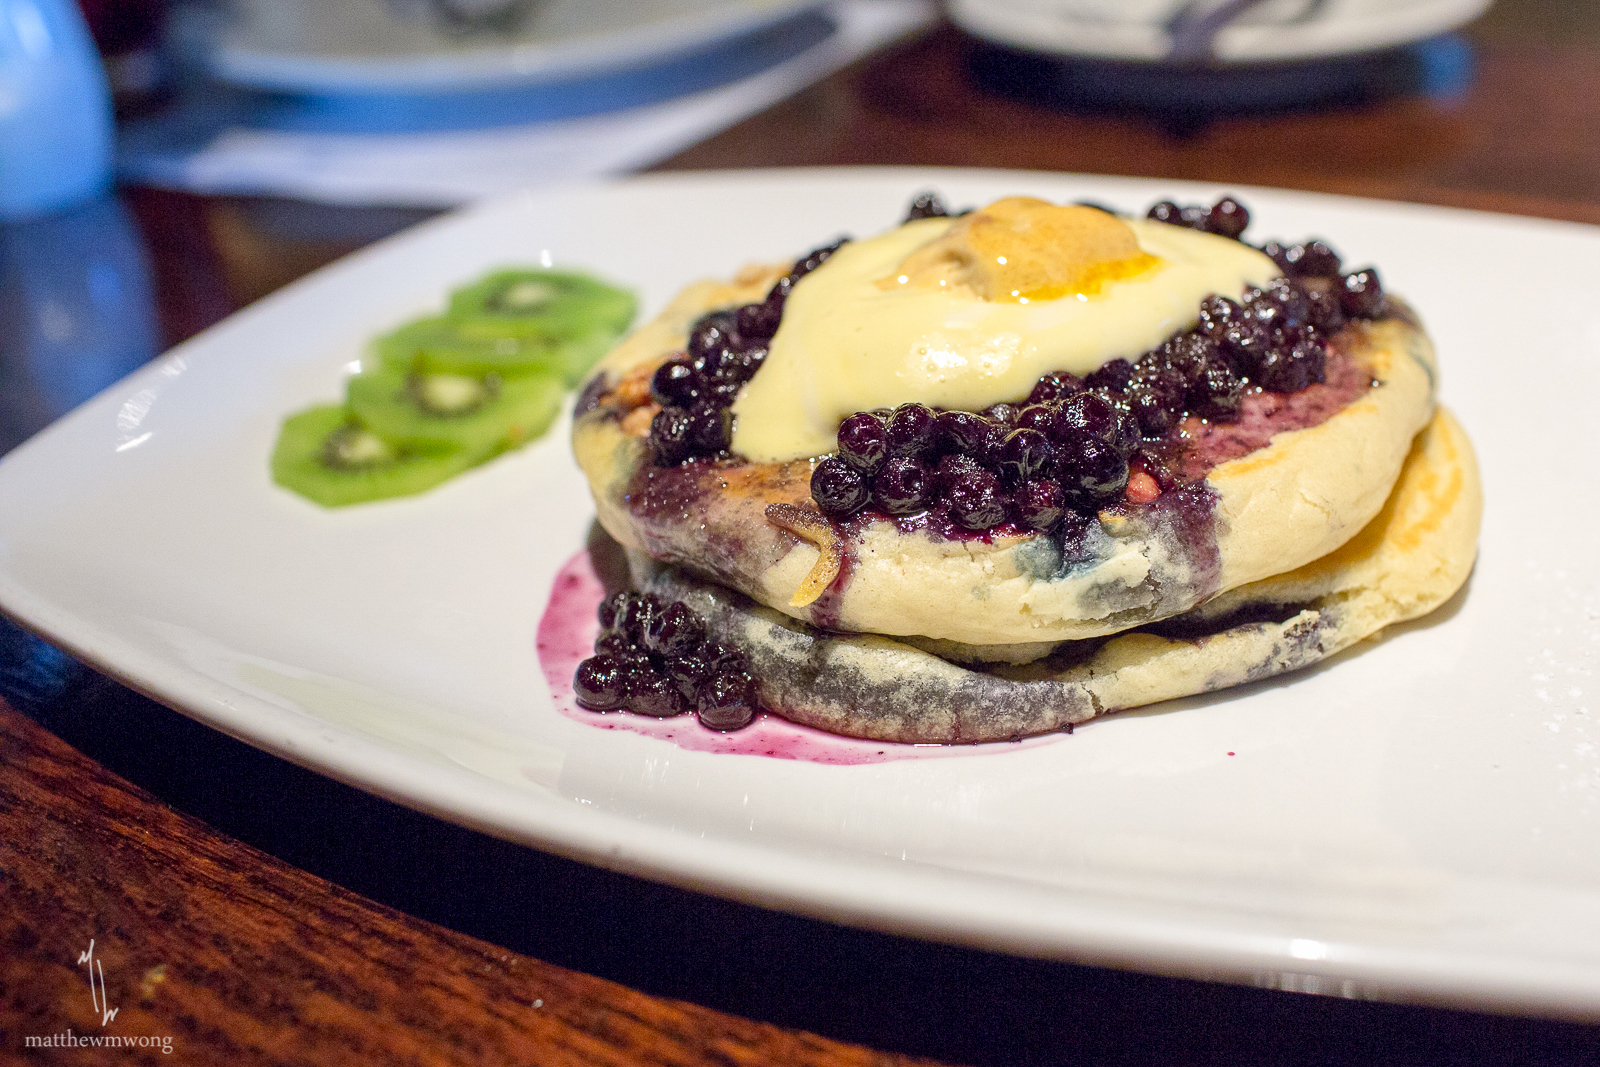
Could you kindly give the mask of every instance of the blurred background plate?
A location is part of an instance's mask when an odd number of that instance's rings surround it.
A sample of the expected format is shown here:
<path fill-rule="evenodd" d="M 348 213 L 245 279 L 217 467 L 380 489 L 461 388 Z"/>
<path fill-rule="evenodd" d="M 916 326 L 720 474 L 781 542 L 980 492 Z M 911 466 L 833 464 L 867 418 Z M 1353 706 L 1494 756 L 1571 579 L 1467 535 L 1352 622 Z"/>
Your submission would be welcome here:
<path fill-rule="evenodd" d="M 238 85 L 270 91 L 318 94 L 484 90 L 519 87 L 646 65 L 756 31 L 821 4 L 819 0 L 234 0 L 217 24 L 208 64 L 213 77 Z"/>
<path fill-rule="evenodd" d="M 1402 45 L 1456 29 L 1487 11 L 1490 0 L 1143 0 L 949 0 L 949 14 L 965 31 L 998 44 L 1056 55 L 1142 62 L 1208 60 L 1227 64 L 1281 62 L 1363 53 Z M 1204 41 L 1192 37 L 1187 49 L 1180 30 L 1199 30 Z"/>

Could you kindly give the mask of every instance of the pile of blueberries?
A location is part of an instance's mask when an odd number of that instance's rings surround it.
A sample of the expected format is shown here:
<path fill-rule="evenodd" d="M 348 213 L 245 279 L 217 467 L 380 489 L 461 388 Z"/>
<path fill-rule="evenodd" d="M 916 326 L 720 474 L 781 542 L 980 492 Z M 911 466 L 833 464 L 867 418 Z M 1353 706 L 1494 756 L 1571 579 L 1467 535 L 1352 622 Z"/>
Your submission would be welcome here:
<path fill-rule="evenodd" d="M 1383 290 L 1374 269 L 1342 274 L 1339 256 L 1321 240 L 1289 246 L 1270 241 L 1263 249 L 1287 275 L 1261 289 L 1251 288 L 1237 301 L 1214 294 L 1201 303 L 1198 325 L 1133 361 L 1114 359 L 1083 379 L 1060 371 L 1042 376 L 1024 401 L 994 405 L 982 412 L 936 411 L 919 404 L 851 415 L 839 426 L 837 455 L 822 459 L 813 472 L 812 497 L 824 514 L 842 520 L 867 508 L 892 516 L 908 516 L 934 507 L 958 527 L 980 532 L 1008 522 L 1035 531 L 1051 531 L 1062 521 L 1091 515 L 1123 494 L 1134 465 L 1151 475 L 1163 491 L 1173 486 L 1164 464 L 1142 446 L 1170 434 L 1187 415 L 1220 423 L 1235 420 L 1248 389 L 1294 393 L 1325 379 L 1326 339 L 1351 318 L 1373 318 L 1384 311 Z M 1249 223 L 1248 210 L 1228 196 L 1209 207 L 1159 203 L 1148 217 L 1238 240 Z"/>
<path fill-rule="evenodd" d="M 578 704 L 593 711 L 627 710 L 659 719 L 694 712 L 703 726 L 727 732 L 749 726 L 760 709 L 759 689 L 742 652 L 709 639 L 703 619 L 684 604 L 634 592 L 619 592 L 601 603 L 598 616 L 603 631 L 594 646 L 595 655 L 579 663 L 573 683 Z"/>
<path fill-rule="evenodd" d="M 651 384 L 651 398 L 662 407 L 651 423 L 649 442 L 658 466 L 675 466 L 692 457 L 724 455 L 731 443 L 732 416 L 729 407 L 744 384 L 755 374 L 766 357 L 768 344 L 778 328 L 788 294 L 799 280 L 818 267 L 849 239 L 844 238 L 813 251 L 795 263 L 788 273 L 776 282 L 763 301 L 705 315 L 692 327 L 684 356 L 667 361 L 654 374 Z"/>
<path fill-rule="evenodd" d="M 1237 419 L 1242 399 L 1251 389 L 1291 394 L 1324 380 L 1328 338 L 1349 320 L 1383 315 L 1386 301 L 1376 270 L 1343 273 L 1340 257 L 1321 239 L 1287 246 L 1272 240 L 1260 247 L 1286 275 L 1235 300 L 1215 294 L 1201 302 L 1198 325 L 1134 360 L 1114 359 L 1082 379 L 1062 371 L 1041 376 L 1026 399 L 976 412 L 936 410 L 920 404 L 853 414 L 838 428 L 838 454 L 821 459 L 812 474 L 812 498 L 825 514 L 841 520 L 869 508 L 891 516 L 910 516 L 935 508 L 958 527 L 981 532 L 1008 523 L 1034 531 L 1051 531 L 1064 521 L 1080 521 L 1121 496 L 1135 466 L 1149 474 L 1163 491 L 1173 487 L 1164 465 L 1144 446 L 1171 434 L 1188 415 L 1219 423 Z M 761 303 L 709 314 L 695 324 L 684 356 L 665 362 L 652 379 L 652 398 L 663 407 L 652 423 L 649 440 L 658 466 L 674 466 L 692 458 L 725 456 L 732 440 L 729 404 L 762 363 L 791 288 L 843 244 L 843 239 L 801 258 Z M 1150 209 L 1148 218 L 1239 240 L 1250 223 L 1249 210 L 1229 196 L 1209 206 L 1160 202 Z M 912 202 L 907 221 L 952 214 L 931 192 Z"/>

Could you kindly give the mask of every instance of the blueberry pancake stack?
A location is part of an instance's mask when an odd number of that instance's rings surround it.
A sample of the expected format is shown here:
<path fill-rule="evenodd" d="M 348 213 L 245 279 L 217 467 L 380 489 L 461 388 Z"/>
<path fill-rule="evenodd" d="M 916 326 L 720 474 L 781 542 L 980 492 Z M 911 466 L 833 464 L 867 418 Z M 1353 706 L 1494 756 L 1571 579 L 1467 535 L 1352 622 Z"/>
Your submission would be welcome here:
<path fill-rule="evenodd" d="M 1471 444 L 1436 402 L 1434 351 L 1413 312 L 1384 292 L 1375 269 L 1347 270 L 1326 242 L 1246 244 L 1247 211 L 1229 197 L 1209 207 L 1157 204 L 1144 219 L 1016 196 L 955 217 L 924 196 L 899 228 L 869 239 L 825 245 L 787 268 L 748 268 L 731 283 L 697 283 L 603 360 L 580 400 L 573 441 L 604 527 L 633 557 L 644 616 L 677 602 L 694 613 L 709 643 L 739 651 L 746 705 L 831 731 L 881 740 L 975 742 L 1063 729 L 1101 713 L 1237 684 L 1314 662 L 1392 623 L 1428 612 L 1455 592 L 1472 566 L 1481 503 Z M 586 662 L 578 697 L 596 710 L 628 709 L 633 691 L 676 691 L 645 712 L 670 715 L 698 708 L 698 690 L 651 651 L 639 643 Z"/>

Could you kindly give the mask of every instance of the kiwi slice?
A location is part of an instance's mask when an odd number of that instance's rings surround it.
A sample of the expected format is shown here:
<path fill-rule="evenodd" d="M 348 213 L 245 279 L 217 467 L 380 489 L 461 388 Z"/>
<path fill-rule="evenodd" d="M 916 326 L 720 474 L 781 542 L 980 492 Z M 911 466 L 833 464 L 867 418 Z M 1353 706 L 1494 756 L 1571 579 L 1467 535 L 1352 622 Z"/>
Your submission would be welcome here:
<path fill-rule="evenodd" d="M 356 376 L 348 381 L 347 408 L 375 435 L 388 441 L 458 447 L 471 463 L 480 462 L 541 435 L 556 417 L 565 391 L 562 381 L 546 374 L 503 379 L 493 374 L 475 375 L 419 370 L 403 371 L 387 365 Z"/>
<path fill-rule="evenodd" d="M 479 281 L 452 293 L 447 316 L 463 321 L 513 332 L 530 327 L 570 338 L 600 330 L 616 334 L 628 328 L 637 307 L 633 295 L 577 273 L 548 270 L 508 269 L 491 273 Z"/>
<path fill-rule="evenodd" d="M 477 376 L 496 374 L 504 379 L 533 375 L 554 376 L 570 386 L 578 383 L 615 340 L 613 331 L 598 329 L 566 339 L 530 333 L 519 336 L 487 330 L 484 323 L 463 323 L 444 316 L 414 321 L 376 340 L 375 347 L 382 368 L 402 373 L 420 372 Z"/>
<path fill-rule="evenodd" d="M 274 482 L 328 508 L 420 493 L 471 467 L 473 461 L 461 447 L 437 442 L 395 442 L 375 433 L 341 406 L 325 405 L 304 410 L 288 418 L 282 426 L 270 464 Z"/>

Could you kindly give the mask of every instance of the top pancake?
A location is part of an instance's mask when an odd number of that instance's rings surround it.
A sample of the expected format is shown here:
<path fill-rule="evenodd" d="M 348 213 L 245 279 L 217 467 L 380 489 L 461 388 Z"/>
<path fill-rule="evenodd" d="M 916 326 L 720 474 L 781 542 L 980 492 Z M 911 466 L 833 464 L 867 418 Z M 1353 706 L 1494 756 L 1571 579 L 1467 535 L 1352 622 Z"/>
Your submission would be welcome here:
<path fill-rule="evenodd" d="M 1276 434 L 1262 446 L 1212 468 L 1205 477 L 1141 505 L 1120 504 L 1102 511 L 1085 536 L 1022 535 L 949 538 L 912 523 L 857 519 L 843 526 L 822 520 L 808 504 L 812 459 L 766 464 L 695 459 L 677 468 L 654 467 L 646 441 L 650 420 L 649 373 L 683 349 L 692 323 L 704 313 L 760 300 L 783 268 L 751 268 L 730 284 L 703 282 L 690 287 L 600 364 L 601 386 L 585 393 L 598 401 L 574 423 L 574 451 L 590 482 L 601 523 L 619 542 L 722 583 L 796 619 L 827 628 L 991 646 L 1061 642 L 1114 633 L 1183 612 L 1220 592 L 1299 567 L 1338 548 L 1376 515 L 1389 494 L 1414 437 L 1431 416 L 1436 375 L 1431 344 L 1408 316 L 1349 325 L 1332 340 L 1347 376 L 1368 377 L 1332 415 L 1315 425 Z M 838 552 L 843 565 L 821 596 L 801 607 L 790 602 L 824 554 Z M 800 536 L 769 521 L 768 507 L 790 504 L 817 520 Z M 1247 436 L 1248 426 L 1217 431 Z"/>

